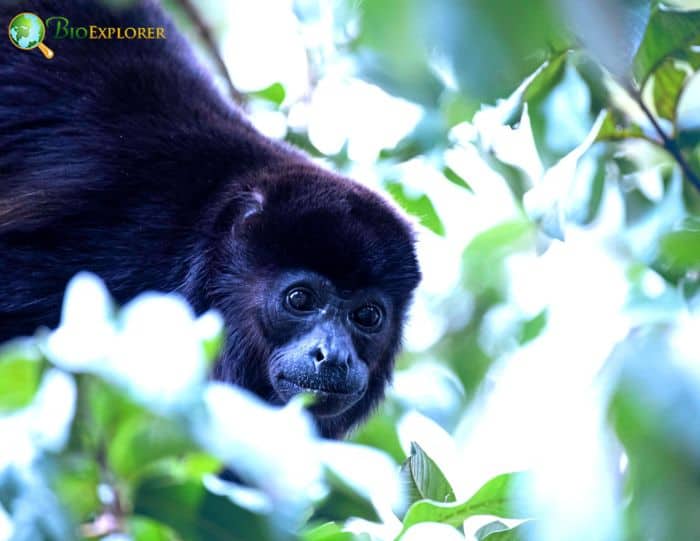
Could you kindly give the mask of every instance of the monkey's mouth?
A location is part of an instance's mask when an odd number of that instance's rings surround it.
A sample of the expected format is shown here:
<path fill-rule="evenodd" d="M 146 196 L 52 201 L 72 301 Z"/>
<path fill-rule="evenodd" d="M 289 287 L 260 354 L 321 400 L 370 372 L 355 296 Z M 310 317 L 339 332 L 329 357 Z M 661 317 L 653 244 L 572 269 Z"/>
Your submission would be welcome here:
<path fill-rule="evenodd" d="M 356 403 L 364 394 L 366 388 L 356 389 L 329 387 L 319 385 L 314 387 L 311 381 L 299 382 L 281 375 L 274 379 L 274 385 L 275 390 L 283 401 L 287 402 L 297 395 L 304 393 L 311 395 L 314 400 L 313 405 L 309 408 L 311 412 L 319 416 L 327 416 L 338 415 Z"/>

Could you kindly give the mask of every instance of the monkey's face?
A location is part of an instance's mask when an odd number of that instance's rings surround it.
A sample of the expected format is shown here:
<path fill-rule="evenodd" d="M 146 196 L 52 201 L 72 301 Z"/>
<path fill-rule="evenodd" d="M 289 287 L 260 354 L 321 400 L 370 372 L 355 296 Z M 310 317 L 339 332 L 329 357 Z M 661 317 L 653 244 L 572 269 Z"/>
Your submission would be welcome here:
<path fill-rule="evenodd" d="M 267 300 L 260 319 L 265 333 L 274 345 L 268 363 L 268 374 L 272 388 L 283 403 L 298 394 L 307 393 L 313 396 L 314 402 L 311 410 L 317 417 L 331 417 L 343 413 L 362 399 L 368 389 L 373 368 L 384 354 L 390 341 L 391 306 L 388 298 L 379 291 L 365 290 L 354 291 L 338 289 L 333 283 L 317 274 L 306 271 L 283 272 L 268 289 Z"/>

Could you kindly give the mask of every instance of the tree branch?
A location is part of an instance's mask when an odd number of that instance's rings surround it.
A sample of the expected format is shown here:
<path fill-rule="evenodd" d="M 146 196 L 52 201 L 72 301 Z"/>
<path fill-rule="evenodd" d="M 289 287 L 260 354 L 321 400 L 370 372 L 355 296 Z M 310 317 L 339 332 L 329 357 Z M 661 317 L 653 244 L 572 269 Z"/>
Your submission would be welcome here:
<path fill-rule="evenodd" d="M 233 101 L 240 105 L 244 105 L 247 101 L 245 96 L 234 87 L 228 70 L 221 56 L 209 25 L 205 22 L 191 0 L 176 0 L 176 3 L 182 8 L 197 30 L 205 46 L 212 58 L 218 70 L 224 79 L 230 94 Z"/>
<path fill-rule="evenodd" d="M 696 190 L 700 191 L 700 179 L 694 171 L 690 167 L 688 163 L 680 151 L 675 141 L 667 135 L 660 125 L 657 120 L 644 102 L 641 96 L 638 92 L 631 92 L 631 94 L 651 123 L 654 129 L 660 137 L 663 147 L 673 157 L 680 167 L 688 181 L 694 186 Z"/>

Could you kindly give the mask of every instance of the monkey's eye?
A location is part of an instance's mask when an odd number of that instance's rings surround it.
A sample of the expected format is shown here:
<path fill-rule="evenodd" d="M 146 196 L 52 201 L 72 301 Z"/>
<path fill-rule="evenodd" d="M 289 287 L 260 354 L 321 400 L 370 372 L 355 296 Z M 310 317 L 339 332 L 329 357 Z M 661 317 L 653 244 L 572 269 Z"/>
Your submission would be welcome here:
<path fill-rule="evenodd" d="M 312 292 L 305 288 L 298 287 L 289 291 L 286 296 L 286 304 L 294 310 L 302 312 L 307 312 L 312 311 L 315 307 L 315 300 Z"/>
<path fill-rule="evenodd" d="M 382 312 L 375 304 L 367 304 L 360 307 L 351 313 L 351 320 L 358 325 L 366 329 L 374 329 L 380 325 L 382 318 Z"/>

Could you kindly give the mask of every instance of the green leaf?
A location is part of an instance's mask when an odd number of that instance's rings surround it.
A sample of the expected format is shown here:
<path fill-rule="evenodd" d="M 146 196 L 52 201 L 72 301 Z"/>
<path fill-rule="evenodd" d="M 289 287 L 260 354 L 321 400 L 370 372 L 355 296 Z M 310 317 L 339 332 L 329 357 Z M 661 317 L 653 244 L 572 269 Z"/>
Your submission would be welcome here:
<path fill-rule="evenodd" d="M 562 76 L 566 61 L 570 52 L 566 50 L 558 54 L 547 60 L 545 64 L 538 69 L 535 77 L 533 77 L 523 92 L 522 101 L 528 102 L 531 100 L 549 92 Z"/>
<path fill-rule="evenodd" d="M 443 175 L 451 182 L 456 185 L 460 187 L 464 188 L 473 193 L 473 190 L 469 184 L 449 166 L 445 166 L 442 170 Z"/>
<path fill-rule="evenodd" d="M 462 91 L 482 102 L 491 102 L 513 91 L 519 83 L 550 57 L 568 48 L 572 41 L 566 33 L 566 26 L 558 19 L 559 11 L 550 0 L 532 0 L 528 2 L 515 2 L 507 0 L 493 0 L 486 2 L 451 2 L 434 4 L 424 1 L 422 15 L 427 20 L 423 25 L 428 31 L 428 44 L 436 44 L 445 52 Z M 434 16 L 435 9 L 438 5 L 449 11 L 439 18 Z M 478 68 L 488 65 L 489 69 Z"/>
<path fill-rule="evenodd" d="M 213 365 L 218 358 L 224 343 L 224 335 L 223 331 L 212 337 L 202 341 L 202 345 L 206 361 L 209 365 Z"/>
<path fill-rule="evenodd" d="M 418 123 L 411 132 L 398 142 L 394 148 L 390 149 L 383 149 L 380 153 L 380 158 L 390 158 L 400 161 L 407 161 L 414 157 L 431 153 L 435 148 L 446 144 L 447 140 L 448 127 L 443 116 L 432 110 L 427 110 Z"/>
<path fill-rule="evenodd" d="M 445 91 L 440 98 L 439 108 L 447 128 L 450 128 L 464 121 L 471 121 L 474 115 L 479 109 L 479 102 L 473 100 L 469 100 L 464 94 L 448 90 Z"/>
<path fill-rule="evenodd" d="M 157 521 L 141 516 L 131 516 L 126 519 L 128 533 L 134 541 L 177 541 L 178 538 L 171 528 Z"/>
<path fill-rule="evenodd" d="M 539 336 L 546 326 L 548 317 L 547 309 L 545 309 L 531 319 L 524 322 L 520 330 L 519 343 L 523 345 L 533 340 Z"/>
<path fill-rule="evenodd" d="M 677 59 L 669 58 L 664 61 L 654 73 L 653 82 L 653 96 L 656 112 L 662 117 L 672 121 L 675 121 L 677 103 L 684 84 L 688 76 L 686 71 L 677 67 Z"/>
<path fill-rule="evenodd" d="M 507 525 L 500 521 L 496 520 L 485 525 L 480 528 L 475 532 L 475 536 L 478 541 L 482 541 L 484 538 L 493 533 L 503 531 L 509 529 Z"/>
<path fill-rule="evenodd" d="M 326 469 L 326 480 L 330 489 L 329 493 L 313 514 L 314 520 L 335 521 L 345 520 L 349 517 L 357 517 L 372 521 L 376 521 L 380 518 L 371 502 L 331 470 Z"/>
<path fill-rule="evenodd" d="M 208 474 L 214 474 L 220 471 L 223 466 L 219 460 L 211 456 L 204 453 L 195 452 L 191 452 L 177 462 L 185 477 L 198 478 Z"/>
<path fill-rule="evenodd" d="M 194 450 L 195 446 L 191 441 L 181 426 L 173 420 L 156 417 L 149 414 L 133 416 L 119 426 L 108 448 L 108 462 L 115 473 L 123 478 L 130 478 L 143 471 L 154 462 L 167 457 L 179 456 L 190 450 Z"/>
<path fill-rule="evenodd" d="M 621 141 L 626 139 L 635 138 L 647 139 L 642 130 L 637 124 L 630 124 L 628 120 L 618 112 L 609 110 L 606 115 L 602 123 L 599 131 L 596 137 L 595 141 Z"/>
<path fill-rule="evenodd" d="M 52 486 L 62 503 L 68 510 L 75 521 L 80 522 L 86 521 L 99 512 L 102 506 L 98 496 L 98 487 L 100 480 L 100 472 L 98 462 L 93 458 L 75 453 L 71 453 L 57 458 L 57 467 Z"/>
<path fill-rule="evenodd" d="M 286 96 L 286 92 L 284 87 L 279 83 L 277 82 L 264 89 L 252 92 L 249 95 L 266 100 L 273 103 L 278 106 L 282 104 Z"/>
<path fill-rule="evenodd" d="M 684 274 L 690 271 L 696 271 L 700 270 L 700 251 L 697 246 L 700 246 L 700 231 L 696 230 L 684 230 L 668 233 L 660 239 L 659 252 L 659 263 L 665 269 L 675 274 Z"/>
<path fill-rule="evenodd" d="M 499 530 L 489 534 L 484 537 L 478 539 L 485 541 L 528 541 L 535 538 L 535 534 L 532 520 L 512 528 Z"/>
<path fill-rule="evenodd" d="M 454 502 L 455 498 L 453 489 L 438 466 L 417 443 L 411 441 L 411 453 L 402 466 L 402 475 L 407 484 L 410 502 L 426 499 L 442 502 Z"/>
<path fill-rule="evenodd" d="M 426 105 L 432 105 L 438 100 L 443 87 L 439 79 L 430 69 L 428 53 L 420 39 L 416 39 L 419 29 L 416 24 L 420 16 L 420 6 L 417 2 L 402 0 L 384 0 L 380 2 L 363 2 L 357 5 L 360 32 L 354 45 L 357 49 L 355 59 L 360 77 L 379 85 L 390 93 Z"/>
<path fill-rule="evenodd" d="M 578 172 L 581 173 L 581 168 L 585 168 L 584 171 L 588 171 L 588 175 L 582 175 L 582 180 L 588 185 L 587 194 L 580 199 L 580 204 L 570 210 L 568 215 L 569 219 L 581 225 L 590 225 L 598 215 L 603 201 L 606 188 L 609 168 L 608 161 L 614 151 L 614 145 L 595 145 L 581 157 L 578 166 Z"/>
<path fill-rule="evenodd" d="M 611 394 L 608 417 L 627 456 L 626 489 L 632 496 L 625 507 L 626 539 L 647 539 L 651 531 L 658 540 L 688 540 L 696 538 L 698 530 L 697 511 L 700 500 L 700 485 L 696 482 L 689 482 L 697 472 L 700 439 L 696 430 L 690 430 L 700 415 L 697 380 L 693 373 L 693 352 L 678 347 L 674 334 L 667 324 L 641 326 L 615 347 L 610 361 L 617 371 Z M 664 516 L 664 521 L 658 521 L 658 516 Z M 686 332 L 694 332 L 687 327 Z"/>
<path fill-rule="evenodd" d="M 500 290 L 503 279 L 503 264 L 507 256 L 533 246 L 535 229 L 530 221 L 522 219 L 503 223 L 486 230 L 473 238 L 464 251 L 463 260 L 465 279 L 465 285 L 470 291 L 481 292 L 491 289 Z"/>
<path fill-rule="evenodd" d="M 209 492 L 200 481 L 178 479 L 168 476 L 160 475 L 147 478 L 139 485 L 134 495 L 134 513 L 149 517 L 174 529 L 180 537 L 189 541 L 276 541 L 281 537 L 272 528 L 266 516 L 256 514 L 233 503 L 230 499 Z"/>
<path fill-rule="evenodd" d="M 441 236 L 445 235 L 444 226 L 437 213 L 430 199 L 424 194 L 417 196 L 409 196 L 403 186 L 397 182 L 386 182 L 386 189 L 394 199 L 405 211 L 419 219 L 420 224 Z"/>
<path fill-rule="evenodd" d="M 0 414 L 27 406 L 32 400 L 39 386 L 43 369 L 42 357 L 36 348 L 27 341 L 20 341 L 6 345 L 0 350 Z"/>
<path fill-rule="evenodd" d="M 357 535 L 350 532 L 346 532 L 342 530 L 342 526 L 334 522 L 328 522 L 318 526 L 314 527 L 301 533 L 301 541 L 370 541 L 369 535 L 361 534 Z"/>
<path fill-rule="evenodd" d="M 634 60 L 633 71 L 635 79 L 641 86 L 666 56 L 676 51 L 685 49 L 692 41 L 700 35 L 700 11 L 676 11 L 656 5 L 653 10 L 641 44 Z"/>
<path fill-rule="evenodd" d="M 93 376 L 84 376 L 79 381 L 79 408 L 74 425 L 74 432 L 78 432 L 81 438 L 90 437 L 95 441 L 110 441 L 123 423 L 132 417 L 144 415 L 145 410 L 133 402 L 123 393 L 101 380 Z"/>
<path fill-rule="evenodd" d="M 486 483 L 470 499 L 463 503 L 440 503 L 424 500 L 414 503 L 409 509 L 404 519 L 402 532 L 399 537 L 413 525 L 423 522 L 439 522 L 458 527 L 469 517 L 479 515 L 492 515 L 505 518 L 529 518 L 525 511 L 526 505 L 518 497 L 517 490 L 523 483 L 528 474 L 520 472 L 499 475 Z"/>
<path fill-rule="evenodd" d="M 356 443 L 377 448 L 384 451 L 388 454 L 399 464 L 405 459 L 405 454 L 401 446 L 396 428 L 400 414 L 398 407 L 389 400 L 387 400 L 380 407 L 378 411 L 353 433 L 350 440 Z"/>

